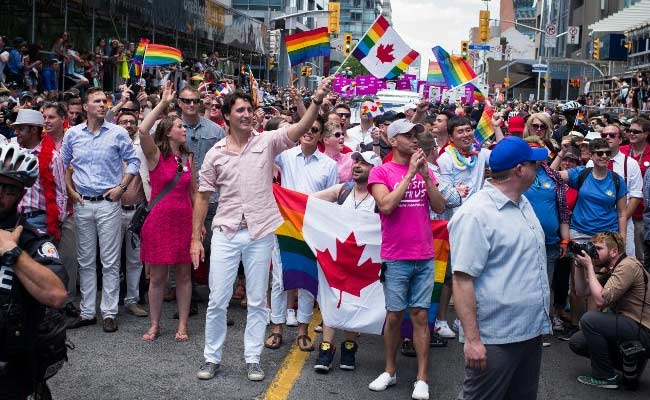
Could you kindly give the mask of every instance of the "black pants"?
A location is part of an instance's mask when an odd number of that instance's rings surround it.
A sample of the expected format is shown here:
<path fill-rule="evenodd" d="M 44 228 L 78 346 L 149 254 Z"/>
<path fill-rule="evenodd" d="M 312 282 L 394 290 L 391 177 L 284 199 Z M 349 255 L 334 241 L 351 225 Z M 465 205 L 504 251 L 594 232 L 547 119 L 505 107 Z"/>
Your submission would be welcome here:
<path fill-rule="evenodd" d="M 564 258 L 559 258 L 553 275 L 553 280 L 552 284 L 554 300 L 553 303 L 556 308 L 564 308 L 567 303 L 567 300 L 569 288 L 570 273 L 573 259 L 570 257 L 562 257 Z"/>
<path fill-rule="evenodd" d="M 625 341 L 639 339 L 646 349 L 650 349 L 650 330 L 643 328 L 639 331 L 639 325 L 633 320 L 627 317 L 609 312 L 589 311 L 581 317 L 580 324 L 581 330 L 572 336 L 569 342 L 569 346 L 574 353 L 591 359 L 593 377 L 599 379 L 609 379 L 616 375 L 616 369 L 621 370 L 622 362 L 618 348 L 618 344 Z"/>
<path fill-rule="evenodd" d="M 645 241 L 643 242 L 644 260 L 644 267 L 646 271 L 650 272 L 650 241 Z"/>

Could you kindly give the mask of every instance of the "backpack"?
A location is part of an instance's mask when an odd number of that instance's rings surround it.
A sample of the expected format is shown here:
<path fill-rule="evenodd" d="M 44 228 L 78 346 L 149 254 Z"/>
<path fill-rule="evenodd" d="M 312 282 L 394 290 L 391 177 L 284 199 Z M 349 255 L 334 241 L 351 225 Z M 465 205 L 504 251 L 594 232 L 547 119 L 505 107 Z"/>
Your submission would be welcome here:
<path fill-rule="evenodd" d="M 339 193 L 337 197 L 337 204 L 342 205 L 345 201 L 352 191 L 354 187 L 354 183 L 355 182 L 351 181 L 343 184 L 343 185 L 339 191 Z"/>
<path fill-rule="evenodd" d="M 581 187 L 586 179 L 593 169 L 593 167 L 586 167 L 580 174 L 578 178 L 577 183 L 576 191 L 579 193 Z M 617 195 L 620 187 L 620 175 L 612 170 L 612 174 L 615 188 L 615 192 Z M 627 169 L 625 165 L 625 173 L 627 176 Z M 627 155 L 626 160 L 627 162 Z"/>

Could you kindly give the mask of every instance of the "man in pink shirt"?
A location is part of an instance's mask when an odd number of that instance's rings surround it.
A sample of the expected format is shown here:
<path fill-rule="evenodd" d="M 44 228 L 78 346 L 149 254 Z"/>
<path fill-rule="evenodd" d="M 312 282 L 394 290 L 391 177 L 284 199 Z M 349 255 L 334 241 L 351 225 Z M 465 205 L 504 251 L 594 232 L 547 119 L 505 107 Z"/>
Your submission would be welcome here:
<path fill-rule="evenodd" d="M 393 160 L 372 169 L 368 181 L 368 187 L 375 200 L 380 212 L 382 236 L 381 255 L 383 262 L 381 279 L 383 283 L 387 313 L 384 331 L 385 359 L 385 372 L 368 385 L 370 390 L 382 391 L 396 383 L 396 354 L 400 341 L 400 327 L 405 311 L 408 306 L 413 326 L 413 339 L 417 353 L 418 371 L 412 399 L 428 399 L 427 367 L 430 336 L 427 314 L 434 285 L 433 236 L 429 214 L 429 210 L 439 213 L 445 209 L 445 201 L 438 189 L 434 174 L 428 167 L 423 150 L 418 147 L 417 133 L 423 132 L 423 126 L 401 118 L 389 125 L 387 135 L 393 150 Z"/>
<path fill-rule="evenodd" d="M 254 117 L 253 100 L 250 95 L 237 91 L 225 98 L 222 108 L 224 119 L 229 128 L 229 135 L 219 141 L 207 153 L 199 174 L 199 189 L 194 202 L 192 242 L 190 251 L 195 269 L 204 257 L 204 249 L 202 243 L 202 229 L 207 212 L 210 195 L 214 192 L 219 192 L 219 202 L 212 225 L 213 233 L 211 245 L 209 285 L 210 291 L 206 320 L 204 360 L 197 375 L 200 380 L 213 378 L 221 362 L 226 332 L 226 313 L 240 261 L 243 260 L 248 305 L 244 352 L 249 380 L 258 381 L 265 379 L 260 364 L 260 355 L 262 351 L 268 312 L 266 296 L 268 288 L 269 268 L 274 241 L 274 232 L 283 222 L 272 193 L 273 168 L 275 157 L 285 150 L 291 148 L 312 125 L 318 116 L 320 106 L 331 87 L 332 77 L 323 79 L 319 87 L 311 98 L 311 104 L 298 123 L 261 134 L 254 129 Z"/>

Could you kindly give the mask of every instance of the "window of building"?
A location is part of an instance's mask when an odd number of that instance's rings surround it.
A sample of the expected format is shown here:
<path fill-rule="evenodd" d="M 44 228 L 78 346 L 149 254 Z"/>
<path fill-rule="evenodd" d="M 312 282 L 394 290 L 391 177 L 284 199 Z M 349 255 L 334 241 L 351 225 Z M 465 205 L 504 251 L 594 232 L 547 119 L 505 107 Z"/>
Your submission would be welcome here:
<path fill-rule="evenodd" d="M 356 8 L 361 8 L 362 4 L 362 0 L 353 0 L 352 2 L 352 6 Z"/>
<path fill-rule="evenodd" d="M 362 19 L 362 13 L 358 12 L 351 12 L 351 20 L 354 21 L 361 21 Z"/>

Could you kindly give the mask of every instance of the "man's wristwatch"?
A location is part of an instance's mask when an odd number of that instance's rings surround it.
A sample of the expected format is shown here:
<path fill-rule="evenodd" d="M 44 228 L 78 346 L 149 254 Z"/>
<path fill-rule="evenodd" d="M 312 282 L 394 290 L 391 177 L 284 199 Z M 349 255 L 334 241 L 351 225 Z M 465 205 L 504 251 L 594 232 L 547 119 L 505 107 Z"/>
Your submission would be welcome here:
<path fill-rule="evenodd" d="M 315 95 L 314 97 L 312 94 L 311 99 L 311 101 L 315 104 L 319 106 L 322 105 L 323 101 L 322 99 L 320 100 L 317 99 Z"/>
<path fill-rule="evenodd" d="M 123 193 L 126 192 L 127 188 L 127 186 L 120 183 L 118 186 L 120 187 Z"/>
<path fill-rule="evenodd" d="M 20 247 L 17 246 L 12 249 L 6 252 L 1 256 L 0 257 L 0 265 L 5 266 L 14 266 L 17 261 L 17 260 L 23 251 Z"/>

